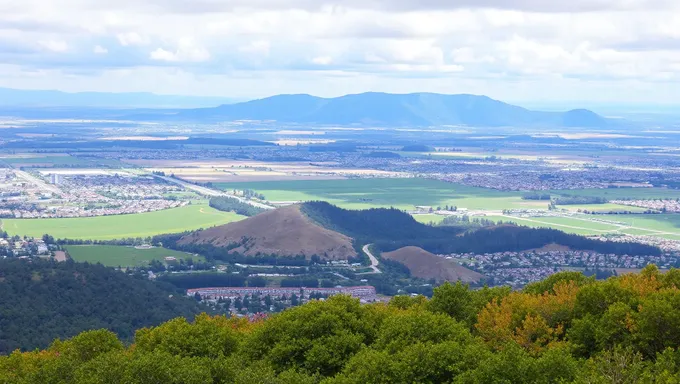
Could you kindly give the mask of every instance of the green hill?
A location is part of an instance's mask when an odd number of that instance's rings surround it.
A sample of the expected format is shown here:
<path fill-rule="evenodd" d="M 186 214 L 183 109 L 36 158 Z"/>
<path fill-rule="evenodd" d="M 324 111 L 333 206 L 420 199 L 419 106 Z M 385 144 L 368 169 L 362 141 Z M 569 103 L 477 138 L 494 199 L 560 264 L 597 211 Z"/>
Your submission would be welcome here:
<path fill-rule="evenodd" d="M 71 337 L 85 330 L 103 328 L 111 330 L 124 340 L 131 339 L 136 329 L 161 323 L 177 316 L 192 316 L 199 311 L 197 303 L 181 294 L 144 278 L 135 278 L 118 271 L 97 264 L 66 262 L 60 263 L 36 260 L 0 259 L 0 354 L 8 353 L 17 348 L 24 350 L 46 347 L 53 339 Z"/>
<path fill-rule="evenodd" d="M 392 251 L 408 246 L 416 246 L 436 254 L 465 253 L 470 252 L 485 253 L 526 250 L 540 248 L 549 244 L 558 244 L 574 249 L 595 251 L 606 254 L 651 255 L 660 255 L 660 250 L 656 247 L 635 243 L 604 242 L 547 228 L 533 228 L 511 225 L 488 227 L 472 230 L 464 227 L 446 226 L 431 226 L 417 222 L 411 215 L 396 209 L 346 210 L 325 202 L 306 202 L 301 207 L 301 211 L 314 221 L 331 230 L 339 232 L 350 237 L 363 244 L 373 243 L 383 251 Z"/>

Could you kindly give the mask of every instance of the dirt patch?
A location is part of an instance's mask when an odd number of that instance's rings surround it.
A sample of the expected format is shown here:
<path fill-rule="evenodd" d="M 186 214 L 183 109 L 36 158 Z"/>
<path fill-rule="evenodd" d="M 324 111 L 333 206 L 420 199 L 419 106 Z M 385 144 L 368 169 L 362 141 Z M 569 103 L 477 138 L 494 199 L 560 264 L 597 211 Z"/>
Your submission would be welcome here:
<path fill-rule="evenodd" d="M 67 256 L 66 252 L 62 251 L 55 251 L 54 258 L 56 261 L 60 262 L 64 262 L 67 260 Z"/>
<path fill-rule="evenodd" d="M 453 261 L 437 256 L 418 247 L 412 246 L 407 246 L 392 252 L 383 253 L 381 257 L 391 260 L 397 261 L 405 265 L 411 272 L 412 276 L 427 279 L 434 279 L 439 282 L 448 281 L 460 281 L 468 283 L 477 282 L 485 276 L 466 268 Z"/>
<path fill-rule="evenodd" d="M 202 231 L 181 238 L 178 244 L 210 244 L 220 247 L 243 242 L 241 246 L 230 251 L 250 256 L 254 256 L 258 254 L 273 254 L 281 256 L 292 256 L 303 255 L 309 260 L 314 254 L 329 260 L 344 260 L 358 255 L 352 245 L 352 239 L 342 234 L 324 228 L 314 223 L 301 212 L 298 204 L 262 213 L 242 221 L 236 222 Z"/>

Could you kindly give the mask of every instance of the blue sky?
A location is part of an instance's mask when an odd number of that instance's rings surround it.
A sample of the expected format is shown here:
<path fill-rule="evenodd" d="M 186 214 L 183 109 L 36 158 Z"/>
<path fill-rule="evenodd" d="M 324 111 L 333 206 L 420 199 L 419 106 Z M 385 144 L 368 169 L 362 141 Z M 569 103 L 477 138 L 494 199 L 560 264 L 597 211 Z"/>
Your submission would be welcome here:
<path fill-rule="evenodd" d="M 680 0 L 355 0 L 59 0 L 0 0 L 0 86 L 27 89 L 57 89 L 67 91 L 147 91 L 159 93 L 250 98 L 282 93 L 308 93 L 327 97 L 366 91 L 466 93 L 484 94 L 508 101 L 559 102 L 563 100 L 675 104 L 680 98 Z"/>

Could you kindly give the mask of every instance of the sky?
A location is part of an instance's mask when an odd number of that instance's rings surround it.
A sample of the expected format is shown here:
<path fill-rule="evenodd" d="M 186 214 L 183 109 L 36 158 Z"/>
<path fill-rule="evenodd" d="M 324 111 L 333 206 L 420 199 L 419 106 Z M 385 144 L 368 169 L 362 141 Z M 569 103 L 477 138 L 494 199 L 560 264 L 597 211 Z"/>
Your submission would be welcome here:
<path fill-rule="evenodd" d="M 77 91 L 130 92 L 253 98 L 283 93 L 305 93 L 328 97 L 370 91 L 403 93 L 424 92 L 483 94 L 507 101 L 635 103 L 680 104 L 680 0 L 195 0 L 0 0 L 0 87 Z"/>

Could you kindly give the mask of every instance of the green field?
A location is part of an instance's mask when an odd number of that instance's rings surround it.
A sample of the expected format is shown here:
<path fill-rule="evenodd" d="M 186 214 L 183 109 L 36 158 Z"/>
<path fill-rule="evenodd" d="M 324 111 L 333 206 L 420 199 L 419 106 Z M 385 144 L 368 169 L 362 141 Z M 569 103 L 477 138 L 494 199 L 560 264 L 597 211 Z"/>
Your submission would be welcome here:
<path fill-rule="evenodd" d="M 243 219 L 244 217 L 231 212 L 218 211 L 206 205 L 187 205 L 187 206 L 159 211 L 137 214 L 78 218 L 42 219 L 6 219 L 2 221 L 2 228 L 11 235 L 40 237 L 44 234 L 49 234 L 57 238 L 86 239 L 96 239 L 100 240 L 143 237 L 166 233 L 175 233 L 220 225 Z"/>
<path fill-rule="evenodd" d="M 80 246 L 67 246 L 66 249 L 68 253 L 74 261 L 81 262 L 100 263 L 107 266 L 115 267 L 119 266 L 124 267 L 131 267 L 148 265 L 153 260 L 164 261 L 164 257 L 174 257 L 178 259 L 192 259 L 195 261 L 204 261 L 204 258 L 186 253 L 159 247 L 148 249 L 137 249 L 133 247 L 119 246 L 95 245 L 82 245 Z"/>
<path fill-rule="evenodd" d="M 670 234 L 675 234 L 680 235 L 680 214 L 655 214 L 653 215 L 597 215 L 598 218 L 620 223 L 629 226 L 640 229 L 646 229 L 654 231 L 668 232 Z"/>
<path fill-rule="evenodd" d="M 445 217 L 444 215 L 428 214 L 419 214 L 417 215 L 413 215 L 416 221 L 420 222 L 421 223 L 428 224 L 432 223 L 437 224 L 441 223 L 444 219 Z"/>
<path fill-rule="evenodd" d="M 495 221 L 513 222 L 522 225 L 532 227 L 547 227 L 561 230 L 565 232 L 586 235 L 613 233 L 654 236 L 672 239 L 680 239 L 680 214 L 631 215 L 584 215 L 576 217 L 540 217 L 522 218 L 498 216 L 486 216 L 485 218 Z M 608 222 L 600 222 L 591 220 L 603 220 Z"/>
<path fill-rule="evenodd" d="M 550 218 L 546 217 L 534 218 L 522 218 L 499 216 L 486 216 L 485 219 L 491 220 L 496 222 L 513 223 L 524 226 L 535 228 L 553 228 L 568 233 L 583 235 L 593 235 L 606 233 L 606 231 L 598 230 L 591 227 L 589 222 L 580 222 L 576 223 L 569 221 L 565 221 L 557 217 Z M 591 223 L 595 225 L 600 223 Z"/>
<path fill-rule="evenodd" d="M 600 212 L 637 212 L 641 213 L 647 211 L 647 209 L 639 207 L 629 206 L 616 204 L 606 203 L 604 204 L 595 204 L 573 205 L 559 205 L 558 208 L 561 209 L 565 209 L 574 212 L 581 210 L 581 211 Z"/>
<path fill-rule="evenodd" d="M 0 161 L 10 165 L 24 166 L 29 167 L 33 165 L 38 166 L 43 166 L 50 165 L 55 167 L 64 166 L 81 166 L 85 167 L 102 166 L 119 166 L 121 163 L 116 160 L 111 159 L 97 158 L 93 157 L 89 158 L 83 158 L 66 155 L 62 156 L 46 156 L 34 155 L 36 156 L 16 157 L 8 157 L 0 158 Z"/>
<path fill-rule="evenodd" d="M 415 178 L 372 178 L 370 179 L 320 180 L 225 183 L 217 183 L 217 187 L 226 190 L 239 189 L 251 189 L 263 194 L 270 201 L 300 201 L 323 200 L 347 209 L 364 209 L 374 207 L 393 207 L 409 210 L 418 205 L 435 207 L 448 205 L 477 210 L 498 210 L 516 208 L 547 208 L 548 202 L 522 200 L 520 192 L 507 192 L 467 186 L 435 180 Z"/>
<path fill-rule="evenodd" d="M 570 190 L 554 190 L 549 192 L 553 195 L 566 195 L 577 196 L 600 197 L 606 198 L 610 200 L 623 199 L 673 199 L 680 198 L 680 190 L 664 188 L 609 188 L 605 189 L 592 189 Z"/>

